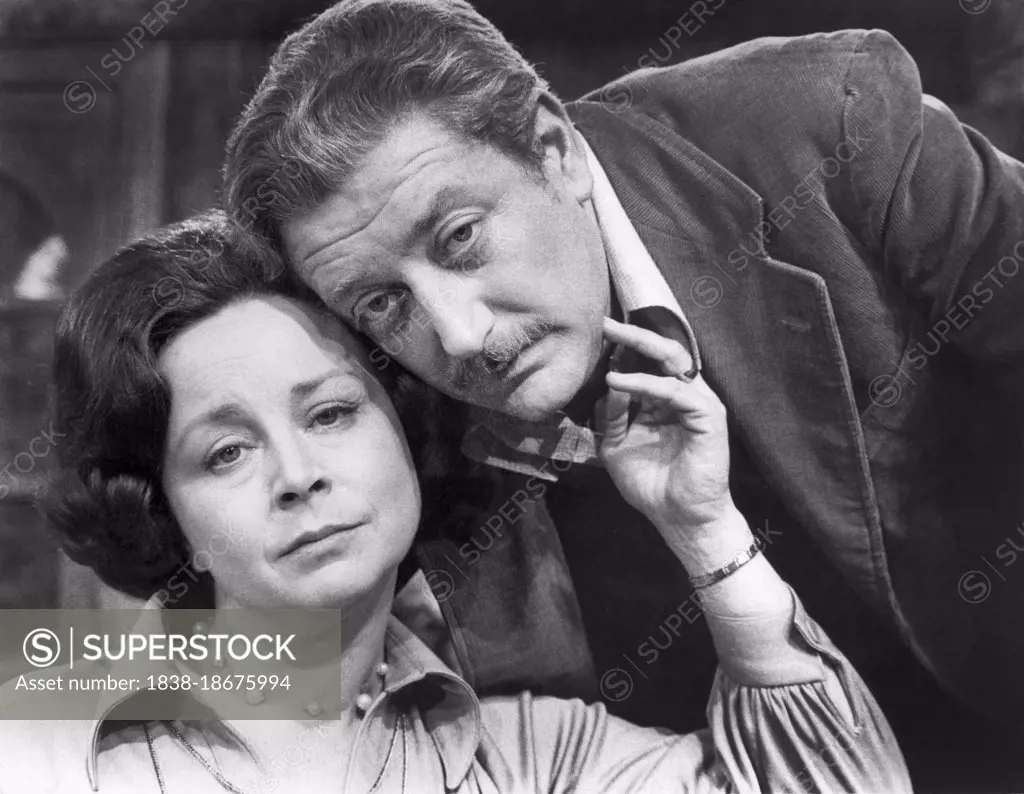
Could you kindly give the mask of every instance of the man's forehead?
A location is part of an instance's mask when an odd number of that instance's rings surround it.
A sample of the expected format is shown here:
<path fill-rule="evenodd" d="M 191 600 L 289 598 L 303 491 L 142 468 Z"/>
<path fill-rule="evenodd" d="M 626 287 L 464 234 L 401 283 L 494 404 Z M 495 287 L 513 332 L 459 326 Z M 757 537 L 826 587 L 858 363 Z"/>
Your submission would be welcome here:
<path fill-rule="evenodd" d="M 372 225 L 382 213 L 388 213 L 390 222 L 414 223 L 417 215 L 429 208 L 437 192 L 449 190 L 458 179 L 458 172 L 448 177 L 446 166 L 459 163 L 473 145 L 435 122 L 418 115 L 399 123 L 374 149 L 368 153 L 340 187 L 319 206 L 287 222 L 282 229 L 289 256 L 297 264 L 309 259 L 331 244 L 352 237 Z"/>

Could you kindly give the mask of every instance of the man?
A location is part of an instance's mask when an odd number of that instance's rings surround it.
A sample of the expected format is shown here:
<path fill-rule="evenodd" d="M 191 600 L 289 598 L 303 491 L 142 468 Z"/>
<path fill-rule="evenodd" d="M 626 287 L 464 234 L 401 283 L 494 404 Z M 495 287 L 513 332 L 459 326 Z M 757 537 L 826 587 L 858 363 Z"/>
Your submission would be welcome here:
<path fill-rule="evenodd" d="M 463 442 L 465 454 L 503 473 L 493 511 L 470 536 L 424 542 L 420 558 L 451 627 L 456 652 L 468 678 L 485 692 L 527 686 L 604 700 L 629 719 L 681 728 L 698 719 L 712 658 L 697 598 L 649 524 L 617 497 L 597 458 L 591 423 L 608 368 L 642 368 L 645 362 L 613 360 L 600 332 L 606 315 L 654 327 L 680 344 L 730 411 L 732 491 L 767 553 L 877 688 L 913 764 L 938 765 L 934 746 L 977 744 L 948 754 L 954 769 L 995 753 L 981 727 L 935 688 L 935 680 L 971 708 L 1014 721 L 1024 705 L 1020 620 L 1024 566 L 1012 567 L 1024 545 L 1023 329 L 1024 169 L 922 92 L 915 64 L 887 33 L 858 31 L 756 41 L 664 70 L 642 70 L 565 106 L 497 31 L 463 2 L 359 0 L 332 8 L 285 41 L 230 140 L 226 170 L 227 201 L 234 219 L 257 244 L 279 252 L 343 319 L 378 343 L 373 361 L 386 367 L 393 359 L 448 395 L 474 406 Z M 694 677 L 681 681 L 670 659 L 686 659 Z M 974 765 L 961 774 L 974 785 L 983 776 Z"/>

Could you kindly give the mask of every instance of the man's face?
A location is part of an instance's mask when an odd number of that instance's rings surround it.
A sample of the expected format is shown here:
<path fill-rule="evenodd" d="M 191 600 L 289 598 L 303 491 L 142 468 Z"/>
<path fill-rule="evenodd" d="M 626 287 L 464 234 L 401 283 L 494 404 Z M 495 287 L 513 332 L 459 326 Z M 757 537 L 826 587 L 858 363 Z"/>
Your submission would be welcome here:
<path fill-rule="evenodd" d="M 287 255 L 301 277 L 346 321 L 376 341 L 380 348 L 370 359 L 379 365 L 393 357 L 434 387 L 458 399 L 527 419 L 538 419 L 559 410 L 573 397 L 596 365 L 602 347 L 601 318 L 608 312 L 610 289 L 602 242 L 590 203 L 592 180 L 570 125 L 542 107 L 537 122 L 546 144 L 542 169 L 533 172 L 493 147 L 469 141 L 420 114 L 404 120 L 368 155 L 345 185 L 315 210 L 289 221 L 283 230 Z"/>

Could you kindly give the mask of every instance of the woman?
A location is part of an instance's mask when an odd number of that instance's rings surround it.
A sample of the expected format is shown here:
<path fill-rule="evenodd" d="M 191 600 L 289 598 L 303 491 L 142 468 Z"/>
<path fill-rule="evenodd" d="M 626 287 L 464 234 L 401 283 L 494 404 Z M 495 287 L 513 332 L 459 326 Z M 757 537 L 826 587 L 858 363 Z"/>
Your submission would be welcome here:
<path fill-rule="evenodd" d="M 233 252 L 219 215 L 184 223 L 122 250 L 74 296 L 59 325 L 55 366 L 62 462 L 68 474 L 50 516 L 69 553 L 122 591 L 166 605 L 169 577 L 219 533 L 236 540 L 209 560 L 209 582 L 216 611 L 240 607 L 327 607 L 340 609 L 343 643 L 340 719 L 174 721 L 99 719 L 85 730 L 70 723 L 5 724 L 0 790 L 78 792 L 284 791 L 427 792 L 909 791 L 903 760 L 883 716 L 859 678 L 763 558 L 729 497 L 724 409 L 703 382 L 676 375 L 674 344 L 642 329 L 607 323 L 607 339 L 659 361 L 666 375 L 611 373 L 604 411 L 602 458 L 626 499 L 652 519 L 697 585 L 722 663 L 708 706 L 709 729 L 683 737 L 631 725 L 607 715 L 602 706 L 523 695 L 482 700 L 390 614 L 399 569 L 421 520 L 421 490 L 396 411 L 357 340 L 299 287 Z M 421 429 L 423 405 L 404 409 Z M 302 746 L 301 760 L 288 761 L 286 748 Z M 641 409 L 630 422 L 631 398 Z"/>

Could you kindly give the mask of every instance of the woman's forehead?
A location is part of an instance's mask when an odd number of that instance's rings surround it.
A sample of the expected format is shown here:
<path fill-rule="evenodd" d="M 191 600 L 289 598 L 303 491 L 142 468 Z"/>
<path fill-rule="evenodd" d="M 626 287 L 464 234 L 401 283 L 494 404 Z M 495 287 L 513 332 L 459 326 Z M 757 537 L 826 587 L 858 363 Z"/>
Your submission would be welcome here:
<path fill-rule="evenodd" d="M 184 330 L 169 343 L 161 354 L 161 366 L 172 380 L 191 380 L 190 375 L 222 372 L 221 380 L 231 380 L 250 375 L 277 376 L 284 378 L 310 374 L 305 371 L 333 368 L 358 374 L 368 371 L 368 353 L 363 343 L 348 330 L 339 319 L 321 307 L 284 296 L 268 295 L 248 298 L 230 305 Z"/>

